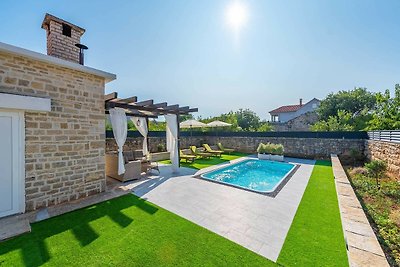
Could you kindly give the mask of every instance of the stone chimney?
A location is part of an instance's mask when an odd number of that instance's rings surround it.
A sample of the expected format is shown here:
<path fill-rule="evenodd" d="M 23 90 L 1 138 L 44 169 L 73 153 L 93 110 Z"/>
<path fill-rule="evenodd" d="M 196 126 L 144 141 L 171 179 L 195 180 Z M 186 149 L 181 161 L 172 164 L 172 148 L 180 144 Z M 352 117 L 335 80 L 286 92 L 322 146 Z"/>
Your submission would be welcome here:
<path fill-rule="evenodd" d="M 52 56 L 77 63 L 81 62 L 80 61 L 80 49 L 75 45 L 80 43 L 80 38 L 85 33 L 85 29 L 63 20 L 47 13 L 44 19 L 41 27 L 46 30 L 47 34 L 47 54 Z"/>
<path fill-rule="evenodd" d="M 299 101 L 301 107 L 303 104 L 303 99 L 301 97 Z"/>

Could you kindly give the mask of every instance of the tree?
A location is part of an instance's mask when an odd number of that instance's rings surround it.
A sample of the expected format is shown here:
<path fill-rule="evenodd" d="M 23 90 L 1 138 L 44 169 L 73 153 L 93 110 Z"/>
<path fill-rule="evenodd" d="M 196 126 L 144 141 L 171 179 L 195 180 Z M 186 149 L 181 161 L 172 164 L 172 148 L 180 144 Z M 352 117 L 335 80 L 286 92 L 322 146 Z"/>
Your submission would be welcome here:
<path fill-rule="evenodd" d="M 365 168 L 367 169 L 368 175 L 370 177 L 375 179 L 378 189 L 380 189 L 380 186 L 379 179 L 383 177 L 387 169 L 387 164 L 385 161 L 379 160 L 373 160 L 370 162 L 365 164 Z"/>
<path fill-rule="evenodd" d="M 245 131 L 255 131 L 259 128 L 261 121 L 259 117 L 258 117 L 256 113 L 248 109 L 240 109 L 240 110 L 235 113 L 235 114 L 237 118 L 237 123 L 239 127 L 240 127 Z"/>
<path fill-rule="evenodd" d="M 366 115 L 369 111 L 374 109 L 376 102 L 376 98 L 375 94 L 370 92 L 365 88 L 355 88 L 354 90 L 344 91 L 340 91 L 336 93 L 330 93 L 325 99 L 321 101 L 318 111 L 319 118 L 322 120 L 328 120 L 332 116 L 336 116 L 339 109 L 347 112 L 354 116 Z"/>
<path fill-rule="evenodd" d="M 376 109 L 372 113 L 372 118 L 368 124 L 368 130 L 391 130 L 400 129 L 400 85 L 396 83 L 395 88 L 395 94 L 393 98 L 391 98 L 390 91 L 386 89 L 385 93 L 378 93 L 376 96 L 377 100 Z"/>
<path fill-rule="evenodd" d="M 351 113 L 348 112 L 343 110 L 339 110 L 336 116 L 331 116 L 326 120 L 321 120 L 310 127 L 314 131 L 351 131 L 355 130 L 355 129 L 352 123 L 352 117 Z"/>

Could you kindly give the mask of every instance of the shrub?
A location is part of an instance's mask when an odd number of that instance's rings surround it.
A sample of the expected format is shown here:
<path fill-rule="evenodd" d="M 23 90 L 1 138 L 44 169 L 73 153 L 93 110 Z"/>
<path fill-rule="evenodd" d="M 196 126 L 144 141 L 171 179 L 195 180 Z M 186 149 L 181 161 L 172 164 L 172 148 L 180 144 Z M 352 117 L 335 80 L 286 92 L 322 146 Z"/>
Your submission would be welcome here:
<path fill-rule="evenodd" d="M 376 183 L 379 189 L 380 187 L 379 180 L 385 173 L 387 169 L 387 164 L 385 161 L 379 160 L 373 160 L 370 162 L 365 164 L 365 168 L 367 169 L 367 173 L 369 177 L 376 179 Z"/>
<path fill-rule="evenodd" d="M 269 150 L 268 144 L 269 146 L 269 144 L 260 143 L 257 149 L 257 152 L 261 154 L 265 154 L 270 153 Z"/>
<path fill-rule="evenodd" d="M 350 173 L 352 176 L 357 175 L 364 175 L 364 176 L 368 175 L 368 172 L 366 168 L 364 167 L 355 167 L 357 168 L 353 168 L 350 172 Z"/>
<path fill-rule="evenodd" d="M 261 154 L 270 154 L 279 155 L 283 155 L 284 149 L 283 145 L 281 144 L 273 144 L 269 143 L 265 144 L 264 143 L 260 143 L 257 149 L 257 152 Z"/>
<path fill-rule="evenodd" d="M 165 145 L 161 143 L 157 145 L 157 152 L 162 152 L 166 151 Z"/>
<path fill-rule="evenodd" d="M 283 155 L 284 151 L 284 148 L 282 144 L 277 144 L 273 145 L 274 147 L 274 153 L 272 154 L 279 155 Z"/>

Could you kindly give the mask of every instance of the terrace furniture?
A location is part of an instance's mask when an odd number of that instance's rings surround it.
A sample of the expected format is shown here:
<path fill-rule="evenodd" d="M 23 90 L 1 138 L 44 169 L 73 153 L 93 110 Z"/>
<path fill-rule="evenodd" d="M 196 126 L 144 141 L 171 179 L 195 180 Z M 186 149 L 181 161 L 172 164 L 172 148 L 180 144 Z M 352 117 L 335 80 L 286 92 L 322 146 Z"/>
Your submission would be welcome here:
<path fill-rule="evenodd" d="M 224 152 L 224 153 L 228 153 L 229 154 L 235 152 L 235 150 L 231 148 L 224 148 L 222 144 L 223 143 L 217 143 L 218 148 Z"/>
<path fill-rule="evenodd" d="M 185 159 L 187 163 L 188 162 L 190 161 L 192 164 L 196 158 L 196 156 L 194 155 L 188 155 L 183 153 L 182 150 L 179 150 L 180 154 L 180 159 Z"/>
<path fill-rule="evenodd" d="M 152 170 L 157 170 L 159 174 L 160 173 L 159 166 L 158 167 L 158 162 L 153 162 L 150 160 L 145 160 L 141 161 L 141 166 L 142 172 L 148 173 L 149 172 Z"/>
<path fill-rule="evenodd" d="M 225 151 L 219 150 L 214 150 L 207 144 L 203 144 L 203 148 L 204 147 L 206 152 L 209 153 L 210 153 L 216 156 L 221 157 L 221 154 Z"/>
<path fill-rule="evenodd" d="M 141 164 L 141 168 L 142 172 L 147 173 L 151 171 L 152 170 L 157 170 L 159 174 L 160 172 L 158 162 L 155 162 L 151 160 L 151 157 L 148 158 L 144 155 L 142 150 L 134 150 L 133 152 L 132 150 L 133 158 L 136 160 L 140 160 Z"/>
<path fill-rule="evenodd" d="M 141 163 L 139 160 L 135 160 L 127 162 L 125 162 L 125 173 L 121 175 L 118 174 L 118 154 L 114 153 L 107 153 L 105 159 L 105 175 L 123 182 L 138 179 L 140 179 L 142 171 L 141 170 Z"/>
<path fill-rule="evenodd" d="M 190 146 L 190 150 L 192 154 L 198 157 L 206 159 L 211 157 L 214 154 L 203 152 L 198 151 L 197 147 L 195 146 Z"/>

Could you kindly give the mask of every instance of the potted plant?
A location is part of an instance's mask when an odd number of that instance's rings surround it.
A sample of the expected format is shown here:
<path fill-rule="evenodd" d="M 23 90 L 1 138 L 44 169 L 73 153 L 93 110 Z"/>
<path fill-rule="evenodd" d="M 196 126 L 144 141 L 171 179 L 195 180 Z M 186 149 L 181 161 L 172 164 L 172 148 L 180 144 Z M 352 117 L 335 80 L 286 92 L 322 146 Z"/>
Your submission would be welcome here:
<path fill-rule="evenodd" d="M 271 157 L 269 144 L 260 143 L 257 149 L 258 154 L 258 158 L 264 160 L 269 160 L 270 158 Z"/>
<path fill-rule="evenodd" d="M 282 144 L 270 144 L 271 148 L 271 154 L 270 159 L 276 161 L 283 161 L 284 159 L 284 155 L 283 157 L 284 152 L 284 148 Z"/>

